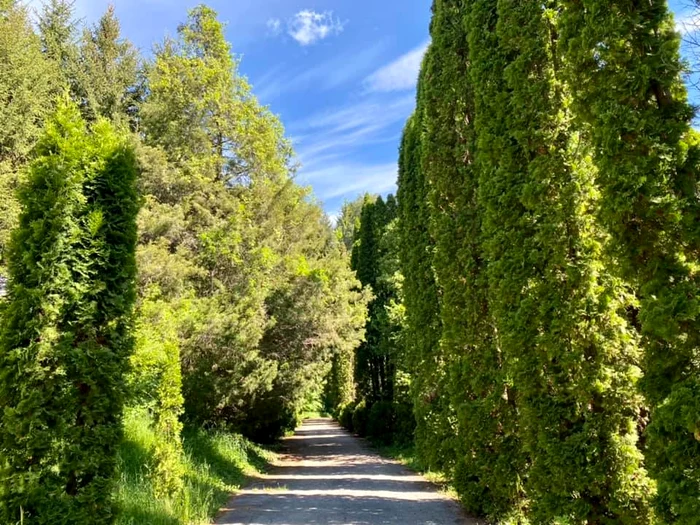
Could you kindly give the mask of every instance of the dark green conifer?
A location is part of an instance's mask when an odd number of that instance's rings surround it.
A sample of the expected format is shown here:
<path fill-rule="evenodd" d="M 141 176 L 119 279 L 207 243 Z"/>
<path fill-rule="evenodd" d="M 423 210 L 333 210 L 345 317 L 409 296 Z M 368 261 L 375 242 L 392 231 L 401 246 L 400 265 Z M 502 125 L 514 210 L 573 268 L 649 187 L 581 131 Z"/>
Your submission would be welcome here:
<path fill-rule="evenodd" d="M 479 172 L 485 257 L 488 263 L 489 299 L 504 363 L 512 384 L 519 417 L 518 432 L 528 467 L 524 485 L 530 503 L 528 511 L 534 523 L 574 522 L 601 523 L 610 517 L 617 523 L 648 523 L 649 511 L 645 503 L 649 489 L 637 447 L 636 423 L 642 401 L 636 392 L 639 352 L 621 313 L 626 305 L 624 290 L 606 271 L 601 252 L 601 235 L 592 213 L 597 203 L 591 164 L 587 160 L 587 146 L 571 126 L 566 104 L 567 93 L 557 55 L 556 4 L 527 0 L 473 1 L 469 19 L 470 73 L 475 92 L 476 167 Z"/>
<path fill-rule="evenodd" d="M 481 220 L 482 209 L 479 199 L 479 177 L 474 165 L 475 144 L 474 127 L 474 90 L 469 77 L 469 48 L 466 22 L 472 2 L 453 0 L 435 0 L 431 27 L 432 43 L 424 62 L 418 104 L 424 111 L 424 131 L 422 145 L 422 169 L 430 188 L 429 197 L 432 211 L 431 235 L 435 243 L 433 262 L 437 283 L 441 292 L 442 345 L 444 353 L 445 373 L 449 379 L 450 402 L 455 412 L 457 427 L 453 445 L 455 487 L 470 511 L 481 514 L 505 515 L 520 501 L 520 480 L 522 460 L 519 448 L 514 397 L 504 370 L 492 313 L 488 302 Z"/>
<path fill-rule="evenodd" d="M 440 345 L 441 329 L 439 306 L 439 292 L 436 285 L 433 267 L 434 243 L 429 231 L 430 219 L 430 208 L 426 197 L 429 189 L 421 167 L 422 106 L 409 120 L 405 128 L 400 151 L 398 188 L 400 251 L 401 269 L 404 277 L 403 288 L 406 323 L 404 359 L 411 376 L 411 394 L 416 421 L 415 444 L 422 461 L 429 467 L 435 469 L 443 468 L 451 463 L 451 450 L 448 446 L 453 435 L 453 430 L 449 420 L 450 408 L 443 357 Z"/>
<path fill-rule="evenodd" d="M 387 255 L 383 241 L 388 226 L 396 217 L 396 199 L 390 195 L 385 202 L 381 196 L 375 200 L 368 198 L 363 206 L 357 240 L 353 252 L 353 269 L 362 285 L 370 290 L 374 297 L 369 304 L 365 340 L 356 351 L 356 377 L 359 393 L 370 404 L 377 401 L 392 401 L 394 392 L 394 379 L 395 365 L 392 355 L 391 333 L 393 328 L 388 317 L 387 307 L 395 297 L 395 292 L 386 276 L 382 274 L 382 261 Z"/>

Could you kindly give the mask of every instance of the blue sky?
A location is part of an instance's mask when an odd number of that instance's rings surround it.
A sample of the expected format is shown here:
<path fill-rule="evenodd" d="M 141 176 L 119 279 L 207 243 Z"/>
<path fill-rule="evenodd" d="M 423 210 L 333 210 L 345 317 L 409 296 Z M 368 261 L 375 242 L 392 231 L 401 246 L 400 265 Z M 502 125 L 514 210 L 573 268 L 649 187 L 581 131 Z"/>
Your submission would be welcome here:
<path fill-rule="evenodd" d="M 211 0 L 205 3 L 218 11 L 221 20 L 227 23 L 227 36 L 236 54 L 242 57 L 241 70 L 250 80 L 259 99 L 281 117 L 302 164 L 297 178 L 301 184 L 310 184 L 330 215 L 336 215 L 344 199 L 351 199 L 364 192 L 387 193 L 395 190 L 399 139 L 404 123 L 414 108 L 415 85 L 421 58 L 428 43 L 431 0 Z M 177 25 L 185 19 L 187 10 L 202 2 L 193 0 L 76 0 L 78 15 L 90 22 L 96 20 L 110 3 L 114 4 L 125 35 L 147 55 L 155 42 L 175 33 Z M 692 0 L 670 0 L 670 6 L 677 14 L 680 29 L 691 34 L 696 26 L 688 15 Z"/>

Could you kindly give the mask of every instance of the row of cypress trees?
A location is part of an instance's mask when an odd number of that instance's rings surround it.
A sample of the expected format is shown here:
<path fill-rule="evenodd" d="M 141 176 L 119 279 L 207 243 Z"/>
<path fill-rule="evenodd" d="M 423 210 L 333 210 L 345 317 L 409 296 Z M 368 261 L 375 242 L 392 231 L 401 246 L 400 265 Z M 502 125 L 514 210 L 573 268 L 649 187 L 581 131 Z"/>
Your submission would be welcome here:
<path fill-rule="evenodd" d="M 412 374 L 411 393 L 417 423 L 416 448 L 426 466 L 450 471 L 459 495 L 471 511 L 507 522 L 558 523 L 695 523 L 700 509 L 699 285 L 700 231 L 697 139 L 689 124 L 693 115 L 682 83 L 678 36 L 665 1 L 481 0 L 434 0 L 431 41 L 420 72 L 416 111 L 405 127 L 400 156 L 398 203 L 406 326 L 406 360 Z"/>

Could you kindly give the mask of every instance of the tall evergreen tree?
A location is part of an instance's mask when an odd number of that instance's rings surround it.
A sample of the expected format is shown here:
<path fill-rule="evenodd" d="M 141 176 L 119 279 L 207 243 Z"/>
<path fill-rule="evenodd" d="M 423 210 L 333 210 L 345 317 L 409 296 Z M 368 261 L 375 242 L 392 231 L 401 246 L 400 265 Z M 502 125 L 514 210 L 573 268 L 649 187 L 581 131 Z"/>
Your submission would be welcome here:
<path fill-rule="evenodd" d="M 400 151 L 398 189 L 399 220 L 401 269 L 404 277 L 403 291 L 406 314 L 405 354 L 404 360 L 411 375 L 411 393 L 417 426 L 415 436 L 416 447 L 422 461 L 430 468 L 443 468 L 450 463 L 451 450 L 448 445 L 454 433 L 448 417 L 451 413 L 446 381 L 445 364 L 440 345 L 441 327 L 439 304 L 439 295 L 433 269 L 434 242 L 429 231 L 431 212 L 427 199 L 429 189 L 421 167 L 421 140 L 424 108 L 419 107 L 417 112 L 410 118 L 405 128 Z M 421 89 L 425 88 L 422 79 L 419 83 Z"/>
<path fill-rule="evenodd" d="M 4 523 L 53 524 L 112 524 L 115 514 L 111 504 L 117 449 L 121 439 L 124 370 L 132 347 L 131 309 L 135 298 L 135 258 L 137 198 L 135 186 L 137 170 L 133 151 L 108 123 L 99 122 L 90 134 L 74 105 L 64 101 L 40 140 L 29 180 L 20 193 L 23 210 L 10 252 L 10 273 L 9 304 L 4 314 L 0 346 L 0 404 L 3 408 L 0 429 L 0 448 L 3 452 L 0 515 Z"/>
<path fill-rule="evenodd" d="M 658 482 L 658 509 L 667 523 L 695 523 L 700 512 L 700 439 L 700 274 L 697 263 L 700 256 L 700 225 L 699 172 L 697 139 L 690 134 L 689 123 L 693 115 L 682 81 L 678 36 L 665 0 L 636 3 L 619 0 L 562 1 L 561 44 L 574 99 L 575 112 L 592 143 L 602 197 L 599 217 L 612 236 L 608 247 L 619 264 L 620 274 L 633 285 L 639 298 L 639 311 L 631 310 L 632 321 L 639 324 L 645 351 L 643 389 L 652 408 L 646 448 L 649 469 Z"/>
<path fill-rule="evenodd" d="M 480 514 L 505 515 L 521 500 L 520 478 L 524 464 L 519 447 L 514 393 L 505 371 L 487 295 L 483 240 L 481 233 L 481 205 L 479 201 L 479 177 L 474 165 L 474 89 L 469 79 L 469 47 L 465 21 L 472 3 L 453 0 L 435 0 L 431 25 L 432 44 L 424 60 L 418 107 L 423 108 L 425 129 L 422 145 L 422 169 L 430 188 L 429 196 L 432 212 L 431 235 L 435 243 L 433 262 L 437 283 L 441 292 L 442 345 L 449 379 L 450 401 L 455 410 L 457 426 L 453 447 L 455 486 L 469 510 Z"/>
<path fill-rule="evenodd" d="M 94 120 L 99 117 L 105 117 L 114 120 L 135 120 L 139 95 L 138 78 L 139 60 L 138 53 L 131 43 L 122 37 L 119 23 L 114 10 L 111 5 L 93 29 L 84 29 L 80 46 L 80 70 L 76 88 L 79 102 L 87 119 Z"/>
<path fill-rule="evenodd" d="M 16 226 L 19 208 L 15 195 L 21 169 L 26 163 L 39 134 L 45 118 L 53 106 L 52 94 L 56 85 L 56 72 L 42 55 L 40 40 L 35 34 L 26 8 L 13 1 L 6 0 L 0 6 L 0 268 L 5 266 L 5 252 L 9 241 L 10 231 Z"/>
<path fill-rule="evenodd" d="M 156 61 L 148 70 L 148 98 L 141 110 L 144 130 L 150 144 L 164 148 L 170 160 L 198 166 L 199 176 L 210 176 L 211 180 L 244 183 L 259 177 L 286 177 L 291 150 L 289 142 L 283 138 L 283 129 L 279 120 L 267 108 L 260 105 L 252 94 L 246 79 L 237 73 L 238 64 L 224 35 L 224 25 L 218 21 L 213 10 L 201 5 L 191 11 L 187 23 L 180 26 L 177 40 L 168 40 L 156 50 Z"/>
<path fill-rule="evenodd" d="M 506 368 L 514 384 L 523 452 L 530 464 L 525 485 L 533 523 L 564 521 L 602 523 L 611 518 L 617 523 L 646 523 L 650 518 L 645 501 L 650 488 L 642 468 L 636 430 L 642 400 L 634 389 L 638 374 L 639 352 L 620 313 L 625 311 L 624 290 L 605 270 L 601 254 L 601 235 L 591 212 L 596 206 L 592 167 L 586 160 L 587 148 L 572 128 L 566 110 L 567 95 L 556 47 L 556 4 L 525 0 L 502 0 L 497 3 L 474 1 L 469 19 L 470 73 L 475 92 L 476 167 L 480 174 L 480 196 L 483 207 L 483 232 L 489 280 L 489 299 Z"/>
<path fill-rule="evenodd" d="M 348 253 L 352 253 L 353 245 L 355 240 L 356 234 L 359 230 L 360 222 L 360 217 L 364 203 L 367 197 L 367 194 L 357 197 L 354 201 L 344 201 L 340 214 L 337 219 L 336 228 L 337 235 L 342 241 L 346 248 Z"/>
<path fill-rule="evenodd" d="M 76 80 L 79 73 L 78 64 L 78 22 L 75 17 L 75 0 L 48 0 L 43 6 L 39 17 L 38 26 L 43 51 L 47 59 L 57 68 L 61 89 L 69 89 L 71 94 L 75 94 Z"/>
<path fill-rule="evenodd" d="M 391 338 L 393 327 L 388 315 L 387 309 L 396 295 L 391 284 L 382 273 L 382 260 L 387 255 L 382 240 L 388 226 L 396 217 L 396 199 L 390 195 L 386 202 L 380 196 L 376 200 L 366 199 L 361 214 L 360 225 L 353 254 L 353 267 L 361 284 L 372 292 L 373 298 L 369 305 L 365 339 L 358 349 L 356 359 L 356 376 L 359 392 L 369 404 L 378 401 L 392 401 L 394 394 L 395 361 L 392 357 L 393 349 Z"/>

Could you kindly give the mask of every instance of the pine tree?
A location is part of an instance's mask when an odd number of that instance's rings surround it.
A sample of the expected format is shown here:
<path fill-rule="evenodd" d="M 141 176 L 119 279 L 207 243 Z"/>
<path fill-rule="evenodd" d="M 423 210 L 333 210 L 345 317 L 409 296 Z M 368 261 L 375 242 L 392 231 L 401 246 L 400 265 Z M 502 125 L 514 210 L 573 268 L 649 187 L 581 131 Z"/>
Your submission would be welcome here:
<path fill-rule="evenodd" d="M 352 253 L 353 246 L 357 232 L 359 231 L 360 217 L 363 205 L 367 197 L 367 194 L 357 197 L 354 201 L 348 201 L 344 202 L 340 214 L 337 219 L 336 229 L 336 233 L 347 249 L 348 253 Z"/>
<path fill-rule="evenodd" d="M 11 230 L 16 227 L 19 209 L 15 194 L 22 168 L 26 163 L 39 134 L 44 120 L 53 107 L 52 93 L 56 85 L 56 72 L 42 55 L 40 40 L 35 34 L 26 9 L 13 1 L 5 1 L 0 7 L 0 269 L 5 265 L 5 254 Z"/>
<path fill-rule="evenodd" d="M 136 50 L 130 42 L 122 38 L 119 22 L 114 11 L 114 7 L 110 5 L 105 13 L 93 29 L 85 29 L 80 44 L 80 71 L 76 88 L 79 101 L 86 119 L 93 120 L 104 117 L 114 120 L 131 120 L 135 124 L 137 104 L 140 95 L 138 85 L 139 56 Z"/>
<path fill-rule="evenodd" d="M 151 145 L 164 148 L 170 159 L 182 163 L 196 164 L 201 176 L 209 176 L 210 180 L 245 183 L 257 178 L 268 177 L 278 180 L 286 178 L 291 150 L 289 142 L 283 137 L 283 128 L 277 117 L 255 99 L 245 78 L 238 74 L 238 61 L 232 54 L 230 45 L 224 38 L 224 25 L 217 20 L 216 12 L 204 5 L 191 10 L 187 22 L 178 28 L 178 40 L 168 40 L 156 50 L 156 62 L 149 68 L 147 86 L 149 95 L 141 110 L 144 130 Z"/>
<path fill-rule="evenodd" d="M 9 303 L 4 313 L 0 346 L 0 405 L 4 407 L 0 429 L 0 448 L 3 452 L 0 516 L 3 523 L 54 524 L 106 524 L 114 521 L 114 509 L 111 503 L 117 448 L 121 439 L 124 372 L 132 346 L 131 311 L 135 296 L 135 258 L 137 198 L 135 187 L 137 168 L 132 150 L 110 125 L 101 121 L 90 134 L 75 107 L 64 101 L 40 141 L 29 179 L 19 195 L 24 208 L 10 249 L 10 272 Z"/>
<path fill-rule="evenodd" d="M 355 362 L 356 368 L 355 375 L 358 386 L 358 390 L 362 397 L 371 401 L 379 401 L 382 397 L 382 393 L 380 373 L 378 358 L 375 354 L 379 344 L 380 333 L 377 324 L 377 316 L 382 304 L 377 302 L 376 292 L 378 279 L 378 249 L 381 233 L 381 209 L 385 207 L 384 201 L 381 197 L 375 200 L 367 199 L 363 206 L 360 221 L 360 227 L 353 252 L 353 268 L 362 286 L 371 290 L 374 297 L 369 306 L 365 340 L 357 350 Z"/>
<path fill-rule="evenodd" d="M 79 72 L 77 36 L 78 24 L 75 17 L 75 0 L 50 0 L 43 5 L 39 18 L 38 25 L 44 56 L 57 68 L 61 89 L 69 89 L 72 95 L 75 95 L 76 79 Z"/>
<path fill-rule="evenodd" d="M 353 252 L 352 265 L 361 284 L 372 292 L 373 298 L 369 305 L 365 340 L 357 350 L 355 375 L 361 397 L 366 400 L 368 405 L 380 401 L 391 402 L 394 398 L 394 387 L 396 366 L 393 347 L 392 334 L 395 328 L 388 315 L 388 308 L 397 295 L 389 276 L 382 273 L 382 265 L 386 257 L 390 257 L 383 239 L 391 222 L 396 218 L 397 207 L 395 198 L 390 194 L 385 201 L 381 196 L 373 200 L 367 197 L 362 210 L 357 238 Z"/>
<path fill-rule="evenodd" d="M 622 0 L 577 2 L 562 0 L 561 46 L 574 99 L 575 113 L 592 142 L 602 196 L 599 217 L 611 236 L 608 248 L 619 265 L 620 275 L 633 285 L 639 299 L 639 309 L 630 309 L 631 321 L 639 327 L 645 352 L 643 390 L 651 407 L 650 425 L 647 430 L 646 453 L 651 474 L 658 480 L 658 509 L 666 523 L 697 523 L 700 501 L 697 496 L 700 489 L 700 352 L 700 275 L 697 264 L 700 254 L 700 202 L 698 198 L 698 143 L 688 127 L 693 114 L 682 83 L 679 39 L 665 0 L 635 3 Z"/>

